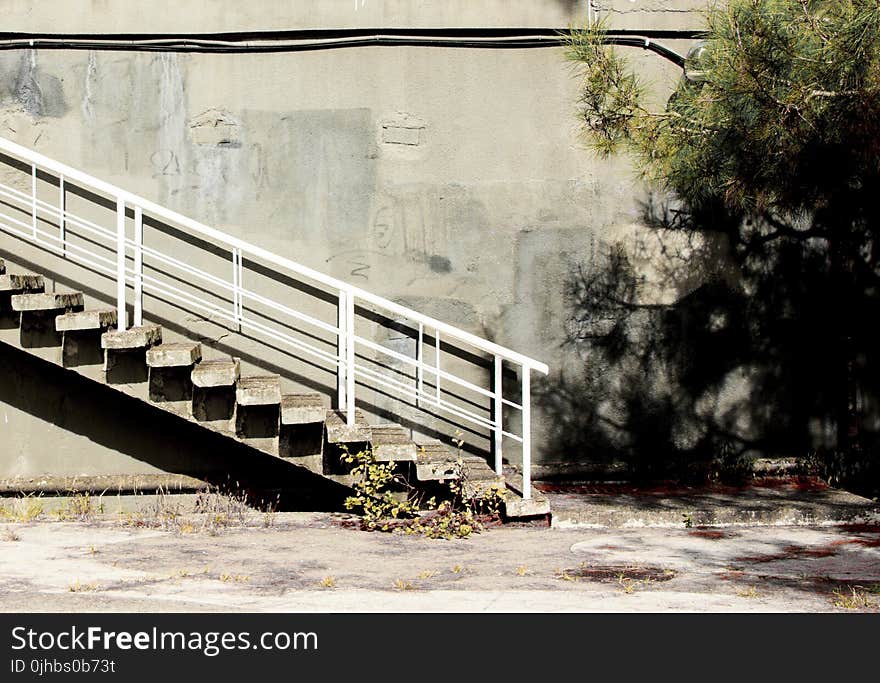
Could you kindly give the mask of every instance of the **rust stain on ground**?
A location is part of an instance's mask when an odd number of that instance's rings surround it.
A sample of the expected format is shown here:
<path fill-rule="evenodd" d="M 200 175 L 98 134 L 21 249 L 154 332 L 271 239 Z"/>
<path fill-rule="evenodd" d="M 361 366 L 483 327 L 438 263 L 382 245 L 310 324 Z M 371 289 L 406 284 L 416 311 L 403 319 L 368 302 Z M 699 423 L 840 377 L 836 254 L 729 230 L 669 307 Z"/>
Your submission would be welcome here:
<path fill-rule="evenodd" d="M 723 531 L 698 528 L 688 532 L 690 536 L 712 540 L 719 540 L 731 537 L 737 535 L 732 533 Z"/>

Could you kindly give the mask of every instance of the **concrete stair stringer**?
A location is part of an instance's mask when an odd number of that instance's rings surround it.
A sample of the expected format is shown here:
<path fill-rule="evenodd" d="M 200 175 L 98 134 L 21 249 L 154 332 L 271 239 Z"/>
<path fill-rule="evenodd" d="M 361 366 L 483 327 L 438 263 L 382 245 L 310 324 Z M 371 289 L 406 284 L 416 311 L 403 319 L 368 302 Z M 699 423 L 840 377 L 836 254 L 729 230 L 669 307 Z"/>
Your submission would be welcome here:
<path fill-rule="evenodd" d="M 354 426 L 348 426 L 342 412 L 325 408 L 314 394 L 282 395 L 279 376 L 240 377 L 238 360 L 203 360 L 198 343 L 163 344 L 161 327 L 152 324 L 117 331 L 114 311 L 83 309 L 82 294 L 43 294 L 41 275 L 9 276 L 0 260 L 0 277 L 15 289 L 3 291 L 15 301 L 16 313 L 36 307 L 59 314 L 46 317 L 58 339 L 57 348 L 48 353 L 22 345 L 20 330 L 2 329 L 0 341 L 117 391 L 251 448 L 350 487 L 354 482 L 349 472 L 334 469 L 338 464 L 338 450 L 344 446 L 371 448 L 380 462 L 395 462 L 407 468 L 418 483 L 429 484 L 461 478 L 465 495 L 478 496 L 494 489 L 504 492 L 507 517 L 530 517 L 550 512 L 542 495 L 525 502 L 480 457 L 459 454 L 441 443 L 415 444 L 406 429 L 394 424 L 372 426 L 358 409 Z M 228 419 L 212 420 L 195 415 L 195 397 L 197 392 L 227 391 L 232 408 Z M 70 365 L 65 346 L 66 335 L 73 333 L 92 340 L 102 352 L 98 362 Z M 320 446 L 314 447 L 319 452 L 291 455 L 285 435 L 306 429 L 318 430 Z M 143 370 L 143 381 L 109 381 L 113 358 L 125 358 Z M 178 373 L 183 400 L 169 400 L 160 392 L 154 392 L 153 382 L 157 373 Z M 263 432 L 255 435 L 251 430 L 258 421 Z"/>

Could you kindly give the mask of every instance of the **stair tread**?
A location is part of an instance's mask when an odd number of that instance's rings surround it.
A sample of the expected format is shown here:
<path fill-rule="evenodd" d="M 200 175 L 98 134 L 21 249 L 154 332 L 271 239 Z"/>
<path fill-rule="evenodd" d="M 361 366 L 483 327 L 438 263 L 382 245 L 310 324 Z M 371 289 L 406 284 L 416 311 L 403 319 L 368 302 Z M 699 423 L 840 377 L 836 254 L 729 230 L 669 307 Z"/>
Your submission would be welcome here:
<path fill-rule="evenodd" d="M 241 376 L 236 385 L 236 402 L 240 405 L 245 406 L 268 405 L 278 405 L 282 402 L 280 375 Z"/>
<path fill-rule="evenodd" d="M 97 330 L 111 327 L 117 323 L 118 317 L 116 309 L 89 309 L 89 310 L 70 312 L 59 315 L 56 319 L 56 328 L 57 332 L 70 331 Z"/>
<path fill-rule="evenodd" d="M 417 444 L 416 469 L 416 475 L 418 479 L 424 481 L 437 480 L 441 481 L 460 478 L 459 459 L 458 454 L 454 453 L 444 445 L 438 442 L 430 442 Z"/>
<path fill-rule="evenodd" d="M 33 274 L 0 274 L 0 291 L 9 291 L 13 292 L 28 291 L 42 291 L 45 286 L 43 275 Z"/>
<path fill-rule="evenodd" d="M 400 425 L 392 424 L 386 424 L 372 427 L 371 444 L 372 452 L 376 460 L 381 462 L 396 461 L 417 461 L 418 448 L 411 438 L 409 431 Z"/>
<path fill-rule="evenodd" d="M 230 387 L 234 386 L 240 377 L 240 361 L 236 358 L 203 360 L 194 366 L 191 375 L 191 379 L 194 385 L 200 388 L 207 388 Z"/>
<path fill-rule="evenodd" d="M 367 422 L 366 417 L 362 411 L 355 409 L 355 424 L 350 426 L 347 424 L 346 411 L 330 410 L 326 412 L 325 425 L 328 443 L 353 443 L 370 442 L 372 435 L 372 428 Z"/>
<path fill-rule="evenodd" d="M 49 311 L 76 308 L 81 308 L 84 304 L 83 294 L 79 292 L 59 293 L 43 293 L 25 293 L 12 295 L 11 304 L 14 311 L 24 312 L 37 311 Z"/>
<path fill-rule="evenodd" d="M 111 330 L 102 334 L 101 341 L 102 348 L 109 350 L 134 350 L 145 349 L 161 343 L 162 329 L 159 325 L 143 325 L 123 330 Z"/>
<path fill-rule="evenodd" d="M 327 410 L 322 395 L 314 393 L 304 394 L 286 394 L 282 396 L 281 405 L 281 423 L 286 425 L 319 423 L 325 420 Z"/>
<path fill-rule="evenodd" d="M 196 342 L 190 342 L 176 343 L 162 343 L 154 346 L 147 351 L 146 360 L 148 366 L 157 368 L 166 367 L 188 367 L 198 363 L 201 358 L 202 352 L 201 344 Z"/>

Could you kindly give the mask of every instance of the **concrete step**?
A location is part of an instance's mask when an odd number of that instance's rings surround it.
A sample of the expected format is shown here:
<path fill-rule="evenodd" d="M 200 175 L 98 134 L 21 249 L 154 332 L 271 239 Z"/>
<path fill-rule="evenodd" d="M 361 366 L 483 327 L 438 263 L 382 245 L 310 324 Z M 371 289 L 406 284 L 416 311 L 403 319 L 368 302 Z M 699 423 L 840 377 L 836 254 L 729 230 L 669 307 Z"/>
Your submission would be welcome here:
<path fill-rule="evenodd" d="M 420 481 L 444 481 L 452 479 L 458 479 L 460 475 L 459 460 L 458 454 L 454 453 L 444 445 L 438 442 L 430 442 L 417 445 L 416 476 Z"/>
<path fill-rule="evenodd" d="M 281 404 L 281 424 L 286 425 L 314 424 L 324 422 L 327 413 L 327 409 L 321 394 L 289 394 L 282 396 Z"/>
<path fill-rule="evenodd" d="M 146 356 L 146 364 L 152 368 L 181 368 L 192 367 L 202 359 L 202 349 L 200 343 L 162 343 L 148 349 Z"/>
<path fill-rule="evenodd" d="M 462 492 L 465 497 L 469 498 L 481 496 L 494 489 L 501 491 L 506 488 L 504 476 L 498 476 L 485 460 L 477 456 L 467 455 L 462 459 Z"/>
<path fill-rule="evenodd" d="M 198 363 L 192 370 L 191 379 L 194 386 L 201 388 L 233 387 L 240 378 L 240 361 L 236 357 L 227 359 L 205 360 Z"/>
<path fill-rule="evenodd" d="M 0 292 L 42 292 L 45 287 L 44 279 L 42 275 L 32 274 L 0 274 Z"/>
<path fill-rule="evenodd" d="M 105 330 L 116 325 L 118 319 L 116 309 L 107 309 L 105 310 L 86 310 L 82 311 L 65 313 L 56 317 L 56 330 L 59 332 L 72 332 L 96 330 Z"/>
<path fill-rule="evenodd" d="M 332 444 L 351 443 L 367 443 L 371 441 L 372 435 L 372 428 L 367 422 L 365 415 L 359 410 L 355 410 L 355 425 L 349 426 L 346 421 L 346 415 L 345 411 L 331 410 L 326 412 L 325 425 L 327 441 Z"/>
<path fill-rule="evenodd" d="M 413 462 L 417 461 L 418 448 L 412 440 L 409 431 L 398 425 L 391 424 L 387 425 L 375 426 L 371 427 L 371 441 L 372 454 L 377 461 L 384 462 L 402 462 L 406 461 Z"/>
<path fill-rule="evenodd" d="M 112 330 L 103 333 L 101 339 L 101 345 L 105 350 L 126 351 L 144 350 L 161 343 L 162 337 L 162 327 L 157 325 L 144 325 L 136 327 L 132 327 L 124 331 Z"/>
<path fill-rule="evenodd" d="M 531 493 L 532 497 L 528 500 L 522 498 L 521 493 L 517 491 L 512 490 L 508 483 L 503 504 L 505 516 L 513 519 L 518 518 L 541 517 L 552 514 L 549 500 L 542 492 L 532 488 Z"/>
<path fill-rule="evenodd" d="M 80 309 L 84 306 L 84 298 L 82 293 L 74 292 L 72 293 L 25 293 L 12 295 L 11 300 L 12 310 L 19 312 L 35 312 Z"/>
<path fill-rule="evenodd" d="M 259 406 L 280 405 L 282 400 L 280 379 L 278 375 L 240 377 L 236 387 L 236 403 L 241 406 Z"/>
<path fill-rule="evenodd" d="M 511 519 L 541 517 L 552 514 L 549 500 L 545 494 L 533 486 L 531 488 L 531 498 L 527 500 L 522 497 L 522 474 L 511 466 L 505 465 L 504 472 L 506 487 L 503 504 L 505 516 Z"/>

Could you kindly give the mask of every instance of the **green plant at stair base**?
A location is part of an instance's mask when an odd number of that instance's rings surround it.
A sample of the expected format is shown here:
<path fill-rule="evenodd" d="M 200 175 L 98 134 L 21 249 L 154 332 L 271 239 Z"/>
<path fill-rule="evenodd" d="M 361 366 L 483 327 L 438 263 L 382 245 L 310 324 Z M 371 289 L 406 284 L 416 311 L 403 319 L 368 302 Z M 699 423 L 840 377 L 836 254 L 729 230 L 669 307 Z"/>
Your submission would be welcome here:
<path fill-rule="evenodd" d="M 497 520 L 503 494 L 495 487 L 474 496 L 464 496 L 465 483 L 462 477 L 462 463 L 459 458 L 449 484 L 450 498 L 438 502 L 435 496 L 425 499 L 415 494 L 415 490 L 397 470 L 394 462 L 379 463 L 369 449 L 353 453 L 343 448 L 342 461 L 352 466 L 351 472 L 355 494 L 345 500 L 346 509 L 359 511 L 362 515 L 361 528 L 365 530 L 403 533 L 408 535 L 419 534 L 428 538 L 443 539 L 464 538 L 481 531 L 493 520 Z M 390 489 L 395 485 L 399 492 Z"/>

